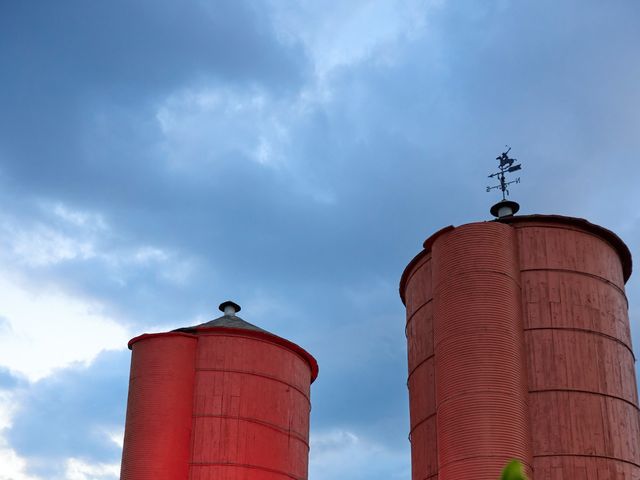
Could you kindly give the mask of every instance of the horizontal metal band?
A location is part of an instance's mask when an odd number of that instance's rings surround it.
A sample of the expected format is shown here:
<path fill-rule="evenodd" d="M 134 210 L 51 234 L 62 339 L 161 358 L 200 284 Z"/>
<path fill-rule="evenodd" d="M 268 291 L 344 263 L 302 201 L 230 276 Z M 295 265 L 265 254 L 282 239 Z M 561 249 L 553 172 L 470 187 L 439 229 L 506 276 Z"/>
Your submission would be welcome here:
<path fill-rule="evenodd" d="M 271 429 L 286 436 L 290 436 L 300 441 L 309 449 L 309 444 L 302 434 L 295 431 L 289 430 L 280 426 L 254 418 L 246 417 L 212 414 L 193 414 L 192 418 L 215 418 L 233 420 L 238 420 L 263 426 Z"/>
<path fill-rule="evenodd" d="M 624 298 L 628 309 L 628 300 L 625 291 L 617 285 L 606 278 L 592 273 L 574 270 L 561 268 L 531 268 L 527 269 L 522 269 L 521 272 L 526 272 L 547 271 L 554 272 L 575 274 L 585 276 L 601 281 L 617 290 L 622 296 Z"/>
<path fill-rule="evenodd" d="M 608 460 L 617 461 L 635 466 L 636 467 L 640 468 L 640 465 L 632 461 L 619 458 L 602 455 L 590 454 L 583 454 L 563 453 L 558 454 L 549 454 L 533 455 L 534 458 L 562 457 L 572 457 L 593 458 L 604 459 Z"/>
<path fill-rule="evenodd" d="M 566 388 L 555 388 L 553 389 L 543 389 L 529 390 L 529 393 L 537 393 L 560 392 L 581 393 L 595 395 L 610 398 L 621 401 L 631 406 L 636 410 L 640 410 L 638 406 L 632 402 L 622 397 L 601 392 L 586 390 Z"/>
<path fill-rule="evenodd" d="M 407 330 L 409 325 L 412 321 L 416 314 L 418 312 L 427 305 L 433 301 L 433 295 L 432 297 L 425 301 L 424 303 L 414 310 L 409 319 L 407 319 L 405 327 L 405 336 L 407 336 Z"/>
<path fill-rule="evenodd" d="M 435 357 L 435 353 L 433 353 L 422 360 L 412 369 L 408 376 L 407 381 L 407 386 L 409 382 L 409 381 L 416 370 L 422 365 L 431 359 Z"/>
<path fill-rule="evenodd" d="M 293 480 L 307 480 L 303 477 L 298 477 L 292 474 L 282 471 L 268 468 L 256 465 L 247 464 L 243 464 L 228 462 L 191 462 L 188 464 L 192 467 L 237 467 L 244 468 L 261 470 L 285 476 Z"/>
<path fill-rule="evenodd" d="M 446 466 L 451 465 L 455 463 L 459 463 L 468 460 L 483 458 L 504 458 L 504 455 L 475 455 L 473 456 L 469 456 L 451 461 L 444 465 L 439 466 L 439 470 L 442 470 Z M 514 458 L 517 460 L 524 466 L 528 467 L 531 471 L 533 470 L 532 466 L 522 459 L 520 458 Z"/>
<path fill-rule="evenodd" d="M 603 337 L 614 342 L 619 344 L 625 347 L 631 355 L 635 363 L 635 356 L 633 351 L 631 347 L 624 342 L 618 338 L 608 334 L 594 330 L 576 327 L 558 327 L 546 326 L 544 327 L 538 327 L 524 328 L 524 332 L 533 331 L 544 330 L 567 331 L 571 331 L 576 332 L 587 333 Z"/>
<path fill-rule="evenodd" d="M 438 413 L 436 411 L 417 422 L 411 429 L 408 436 L 409 441 L 411 441 L 411 437 L 413 432 L 421 425 L 430 419 L 435 417 Z"/>
<path fill-rule="evenodd" d="M 309 404 L 311 406 L 310 400 L 308 395 L 303 391 L 299 388 L 279 378 L 275 377 L 269 375 L 251 371 L 232 369 L 208 368 L 196 367 L 196 372 L 202 371 L 203 372 L 227 372 L 240 374 L 251 375 L 268 379 L 276 382 L 281 383 L 292 388 L 302 394 Z"/>
<path fill-rule="evenodd" d="M 438 476 L 438 472 L 435 473 L 430 475 L 426 477 L 420 480 L 428 480 L 434 478 Z"/>

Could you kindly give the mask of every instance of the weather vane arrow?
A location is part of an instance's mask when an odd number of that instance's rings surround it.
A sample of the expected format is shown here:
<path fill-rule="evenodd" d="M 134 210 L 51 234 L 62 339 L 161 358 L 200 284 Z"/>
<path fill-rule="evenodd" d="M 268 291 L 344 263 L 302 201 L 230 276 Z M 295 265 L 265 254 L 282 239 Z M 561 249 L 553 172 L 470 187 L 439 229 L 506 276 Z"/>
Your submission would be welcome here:
<path fill-rule="evenodd" d="M 500 189 L 502 193 L 502 201 L 491 207 L 491 213 L 495 216 L 500 218 L 505 216 L 514 215 L 519 209 L 519 204 L 515 202 L 505 199 L 509 194 L 508 185 L 520 183 L 520 177 L 511 181 L 507 181 L 505 174 L 515 172 L 523 169 L 520 163 L 514 165 L 517 159 L 509 157 L 511 147 L 507 146 L 507 150 L 499 155 L 496 159 L 499 163 L 499 171 L 488 176 L 488 178 L 498 178 L 499 185 L 489 186 L 486 187 L 486 193 L 494 189 Z"/>

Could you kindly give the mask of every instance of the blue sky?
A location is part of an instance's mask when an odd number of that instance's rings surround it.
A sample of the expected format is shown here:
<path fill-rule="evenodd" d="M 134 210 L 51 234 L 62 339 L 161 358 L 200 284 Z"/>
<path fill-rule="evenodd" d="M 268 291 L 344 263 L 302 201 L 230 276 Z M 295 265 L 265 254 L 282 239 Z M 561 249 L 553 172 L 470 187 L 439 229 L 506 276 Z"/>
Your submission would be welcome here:
<path fill-rule="evenodd" d="M 259 1 L 74 0 L 51 2 L 1 1 L 0 7 L 0 480 L 118 479 L 130 355 L 125 342 L 134 335 L 195 324 L 218 316 L 217 305 L 228 298 L 241 304 L 244 319 L 300 344 L 317 357 L 321 373 L 313 388 L 311 480 L 389 480 L 410 478 L 404 310 L 396 291 L 401 272 L 429 234 L 446 225 L 489 219 L 488 208 L 498 197 L 483 190 L 505 144 L 524 165 L 521 184 L 511 190 L 523 213 L 553 213 L 583 217 L 618 232 L 636 257 L 640 249 L 639 179 L 640 125 L 640 4 L 634 1 L 490 2 L 433 0 Z M 637 319 L 640 307 L 639 283 L 633 275 L 628 287 L 635 344 L 639 344 Z"/>

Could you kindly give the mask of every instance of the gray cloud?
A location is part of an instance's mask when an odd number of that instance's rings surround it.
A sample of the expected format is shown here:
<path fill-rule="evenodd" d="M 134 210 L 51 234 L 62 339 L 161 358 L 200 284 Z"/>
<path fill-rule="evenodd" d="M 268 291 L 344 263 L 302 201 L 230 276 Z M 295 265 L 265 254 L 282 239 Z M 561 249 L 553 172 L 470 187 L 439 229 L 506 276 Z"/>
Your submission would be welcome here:
<path fill-rule="evenodd" d="M 20 407 L 7 434 L 11 445 L 20 454 L 28 459 L 30 471 L 48 478 L 64 470 L 64 463 L 69 456 L 94 461 L 110 462 L 119 461 L 120 449 L 110 438 L 109 434 L 118 433 L 124 424 L 128 378 L 129 352 L 125 351 L 101 353 L 89 368 L 80 366 L 65 369 L 32 385 L 17 396 Z"/>
<path fill-rule="evenodd" d="M 44 195 L 85 196 L 90 191 L 97 195 L 140 196 L 145 188 L 134 171 L 153 176 L 152 159 L 138 150 L 141 143 L 148 144 L 155 133 L 149 122 L 153 103 L 185 83 L 212 82 L 233 82 L 239 85 L 267 85 L 276 94 L 296 87 L 305 76 L 305 57 L 297 46 L 285 46 L 277 41 L 265 17 L 265 9 L 240 2 L 191 2 L 181 5 L 171 2 L 90 2 L 72 1 L 59 6 L 24 3 L 3 6 L 0 40 L 0 56 L 8 67 L 0 75 L 4 87 L 0 93 L 4 114 L 0 116 L 0 156 L 5 172 Z"/>
<path fill-rule="evenodd" d="M 0 391 L 5 390 L 12 390 L 24 383 L 24 379 L 11 373 L 7 368 L 0 367 Z"/>

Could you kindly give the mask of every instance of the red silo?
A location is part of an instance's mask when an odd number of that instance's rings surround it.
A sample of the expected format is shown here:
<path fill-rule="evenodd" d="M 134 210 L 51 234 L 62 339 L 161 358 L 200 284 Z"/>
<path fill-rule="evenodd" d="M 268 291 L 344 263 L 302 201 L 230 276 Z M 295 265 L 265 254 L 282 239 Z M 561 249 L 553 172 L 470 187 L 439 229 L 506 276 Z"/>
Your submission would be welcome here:
<path fill-rule="evenodd" d="M 506 216 L 495 221 L 445 228 L 430 237 L 402 275 L 400 292 L 407 309 L 407 327 L 413 480 L 477 480 L 498 478 L 501 468 L 513 457 L 522 460 L 531 478 L 640 479 L 640 422 L 634 366 L 624 285 L 631 272 L 631 256 L 625 244 L 612 232 L 581 219 L 547 215 Z"/>
<path fill-rule="evenodd" d="M 302 348 L 289 341 L 265 331 L 243 320 L 235 314 L 241 308 L 230 301 L 220 305 L 225 314 L 219 318 L 203 324 L 165 333 L 142 335 L 131 340 L 132 362 L 121 475 L 122 480 L 233 480 L 237 479 L 274 480 L 306 479 L 308 470 L 310 394 L 310 384 L 316 379 L 318 368 L 315 359 Z"/>

